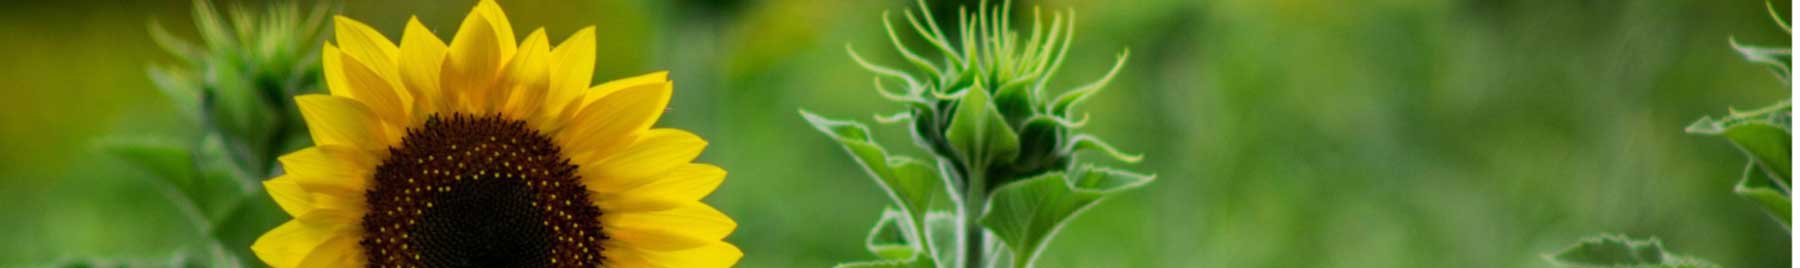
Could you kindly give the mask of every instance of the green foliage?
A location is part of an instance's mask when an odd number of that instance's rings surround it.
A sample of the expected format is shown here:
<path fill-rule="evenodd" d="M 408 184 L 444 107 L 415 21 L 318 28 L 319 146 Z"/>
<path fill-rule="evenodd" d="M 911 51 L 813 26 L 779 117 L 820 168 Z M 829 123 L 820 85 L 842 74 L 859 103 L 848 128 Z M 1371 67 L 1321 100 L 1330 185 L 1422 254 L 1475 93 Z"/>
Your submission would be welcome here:
<path fill-rule="evenodd" d="M 1726 116 L 1716 119 L 1704 117 L 1687 127 L 1687 132 L 1705 135 L 1722 136 L 1751 158 L 1733 191 L 1757 202 L 1777 220 L 1790 227 L 1791 187 L 1791 105 L 1784 101 L 1771 106 L 1749 111 L 1732 111 Z"/>
<path fill-rule="evenodd" d="M 1727 115 L 1716 119 L 1706 115 L 1685 128 L 1688 133 L 1723 137 L 1748 156 L 1749 162 L 1733 189 L 1734 193 L 1752 200 L 1791 232 L 1791 189 L 1789 185 L 1791 174 L 1791 123 L 1792 111 L 1790 101 L 1784 100 L 1772 105 L 1748 111 L 1731 110 Z M 1546 256 L 1551 262 L 1570 267 L 1715 268 L 1719 266 L 1697 259 L 1666 252 L 1657 239 L 1635 240 L 1619 235 L 1602 235 L 1586 239 L 1574 246 L 1559 253 Z M 1740 45 L 1734 38 L 1729 44 L 1751 62 L 1767 65 L 1782 81 L 1790 83 L 1791 51 L 1785 48 L 1763 48 Z M 1789 31 L 1787 24 L 1780 17 L 1771 3 L 1765 2 L 1772 18 L 1785 31 Z"/>
<path fill-rule="evenodd" d="M 1589 268 L 1717 268 L 1718 266 L 1705 261 L 1669 252 L 1664 249 L 1660 241 L 1654 238 L 1639 240 L 1620 235 L 1608 234 L 1584 239 L 1579 243 L 1557 253 L 1546 255 L 1546 260 L 1564 267 Z"/>
<path fill-rule="evenodd" d="M 147 172 L 165 199 L 179 210 L 198 234 L 190 248 L 176 250 L 177 256 L 197 256 L 178 260 L 179 266 L 233 267 L 262 266 L 249 248 L 256 238 L 285 219 L 284 214 L 262 190 L 260 181 L 280 172 L 275 159 L 280 154 L 307 145 L 304 126 L 291 100 L 293 95 L 318 91 L 320 72 L 317 60 L 327 4 L 321 3 L 304 14 L 292 4 L 273 5 L 260 15 L 239 6 L 226 13 L 217 12 L 208 1 L 195 0 L 193 14 L 201 42 L 195 43 L 173 36 L 157 22 L 150 23 L 150 37 L 179 60 L 179 64 L 156 64 L 149 67 L 149 75 L 159 91 L 181 112 L 180 116 L 203 130 L 195 136 L 177 138 L 148 136 L 143 134 L 117 136 L 98 145 L 104 150 Z M 98 259 L 70 261 L 76 267 L 136 267 L 135 262 L 114 263 Z"/>
<path fill-rule="evenodd" d="M 1053 236 L 1066 221 L 1109 194 L 1123 190 L 1139 187 L 1151 181 L 1154 177 L 1109 169 L 1088 167 L 1067 176 L 1059 172 L 1049 173 L 1007 185 L 996 190 L 984 215 L 980 219 L 981 224 L 988 227 L 1005 242 L 1014 258 L 1011 262 L 1028 267 L 1041 250 L 1048 237 Z"/>
<path fill-rule="evenodd" d="M 1077 131 L 1086 122 L 1071 120 L 1075 106 L 1104 87 L 1126 62 L 1122 53 L 1110 71 L 1099 79 L 1053 98 L 1046 97 L 1046 83 L 1061 65 L 1072 40 L 1073 13 L 1053 12 L 1047 33 L 1040 12 L 1035 12 L 1030 35 L 1024 38 L 1010 26 L 1011 3 L 993 6 L 983 2 L 974 12 L 960 13 L 956 40 L 945 34 L 929 12 L 903 12 L 909 27 L 943 59 L 928 59 L 908 48 L 886 13 L 882 19 L 895 49 L 913 68 L 906 70 L 873 64 L 850 48 L 851 59 L 878 75 L 874 85 L 883 98 L 907 105 L 908 110 L 876 119 L 887 124 L 909 123 L 915 143 L 934 155 L 935 164 L 889 155 L 869 136 L 867 128 L 858 122 L 828 119 L 805 111 L 800 112 L 813 126 L 842 145 L 886 191 L 899 208 L 886 214 L 870 235 L 870 250 L 884 260 L 844 264 L 839 267 L 1029 267 L 1039 251 L 1070 218 L 1107 196 L 1148 183 L 1154 177 L 1109 169 L 1085 168 L 1074 170 L 1077 152 L 1096 150 L 1123 162 L 1137 162 L 1141 156 L 1121 152 L 1100 139 Z M 953 212 L 928 212 L 940 205 L 957 209 Z M 903 90 L 889 91 L 886 86 L 897 81 Z M 921 0 L 920 9 L 929 9 Z"/>

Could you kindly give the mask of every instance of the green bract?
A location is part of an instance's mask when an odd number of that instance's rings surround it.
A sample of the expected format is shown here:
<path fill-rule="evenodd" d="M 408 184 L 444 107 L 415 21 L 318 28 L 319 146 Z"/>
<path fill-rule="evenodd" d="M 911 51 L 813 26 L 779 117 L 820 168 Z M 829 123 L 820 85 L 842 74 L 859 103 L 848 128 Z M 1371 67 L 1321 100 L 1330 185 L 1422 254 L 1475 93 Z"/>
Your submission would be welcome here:
<path fill-rule="evenodd" d="M 844 264 L 839 267 L 1028 267 L 1060 227 L 1080 211 L 1117 192 L 1142 186 L 1153 180 L 1153 176 L 1077 161 L 1077 152 L 1093 150 L 1127 163 L 1139 161 L 1141 156 L 1120 152 L 1099 138 L 1079 132 L 1087 117 L 1076 117 L 1075 107 L 1105 87 L 1126 61 L 1128 54 L 1121 53 L 1108 72 L 1093 82 L 1070 89 L 1051 91 L 1046 84 L 1061 66 L 1072 41 L 1073 12 L 1052 12 L 1047 26 L 1041 12 L 1035 10 L 1028 36 L 1014 31 L 1006 18 L 1011 12 L 1010 3 L 992 7 L 984 2 L 973 12 L 959 12 L 956 38 L 950 38 L 929 13 L 903 12 L 906 24 L 940 57 L 931 60 L 902 44 L 902 32 L 885 13 L 882 18 L 894 49 L 911 67 L 903 69 L 874 64 L 847 47 L 853 60 L 877 74 L 874 85 L 882 97 L 908 106 L 905 111 L 875 118 L 881 123 L 907 125 L 915 143 L 931 154 L 930 161 L 890 155 L 860 122 L 830 119 L 802 110 L 802 117 L 844 147 L 883 188 L 893 202 L 869 236 L 868 248 L 880 260 Z M 899 90 L 887 89 L 895 83 Z"/>
<path fill-rule="evenodd" d="M 275 4 L 260 14 L 238 6 L 222 14 L 204 0 L 194 1 L 193 16 L 200 42 L 191 42 L 174 36 L 154 21 L 148 29 L 152 39 L 179 60 L 172 64 L 154 64 L 147 70 L 157 89 L 176 107 L 189 126 L 200 130 L 192 136 L 174 137 L 139 134 L 109 137 L 98 146 L 146 172 L 156 186 L 199 234 L 188 248 L 177 249 L 170 266 L 191 267 L 253 267 L 262 265 L 248 250 L 258 235 L 280 223 L 286 217 L 261 190 L 261 180 L 281 171 L 275 162 L 280 153 L 308 146 L 307 131 L 292 102 L 292 96 L 319 90 L 321 72 L 317 62 L 328 4 L 322 3 L 304 12 L 293 4 Z M 67 266 L 83 266 L 107 262 L 103 259 L 69 259 Z"/>

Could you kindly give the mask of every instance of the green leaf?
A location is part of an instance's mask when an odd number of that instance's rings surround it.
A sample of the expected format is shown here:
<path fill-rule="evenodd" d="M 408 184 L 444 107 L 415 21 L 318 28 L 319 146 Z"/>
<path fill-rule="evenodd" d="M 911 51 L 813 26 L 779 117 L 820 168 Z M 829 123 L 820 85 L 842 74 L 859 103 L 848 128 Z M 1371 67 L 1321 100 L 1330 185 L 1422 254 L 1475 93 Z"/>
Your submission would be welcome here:
<path fill-rule="evenodd" d="M 1654 238 L 1638 240 L 1615 234 L 1606 234 L 1584 239 L 1579 243 L 1559 252 L 1544 256 L 1549 261 L 1562 267 L 1593 268 L 1705 268 L 1717 268 L 1718 266 L 1702 260 L 1670 253 L 1664 249 L 1660 241 Z"/>
<path fill-rule="evenodd" d="M 978 83 L 974 89 L 965 91 L 952 115 L 949 127 L 945 136 L 960 158 L 969 163 L 977 170 L 984 169 L 993 163 L 1010 162 L 1019 155 L 1019 138 L 1012 128 L 1005 123 L 1005 119 L 993 105 L 988 92 Z"/>
<path fill-rule="evenodd" d="M 1750 155 L 1760 167 L 1769 172 L 1777 179 L 1779 184 L 1786 185 L 1787 179 L 1791 177 L 1791 138 L 1789 131 L 1770 124 L 1757 122 L 1738 125 L 1728 128 L 1723 135 L 1739 148 Z"/>
<path fill-rule="evenodd" d="M 885 210 L 882 217 L 871 231 L 866 243 L 867 248 L 880 259 L 887 260 L 901 260 L 913 258 L 919 251 L 919 247 L 914 243 L 916 235 L 910 231 L 914 228 L 905 226 L 905 213 L 892 208 Z"/>
<path fill-rule="evenodd" d="M 948 193 L 943 181 L 932 166 L 921 161 L 903 157 L 890 157 L 881 146 L 872 139 L 866 126 L 853 121 L 832 120 L 801 110 L 801 114 L 813 126 L 842 145 L 888 195 L 907 215 L 907 222 L 916 222 L 916 219 L 923 219 L 925 212 Z"/>
<path fill-rule="evenodd" d="M 1768 173 L 1759 168 L 1753 161 L 1747 165 L 1743 176 L 1734 188 L 1735 193 L 1757 202 L 1774 218 L 1785 226 L 1791 226 L 1791 200 L 1787 193 L 1772 183 L 1774 179 L 1769 177 Z"/>
<path fill-rule="evenodd" d="M 957 235 L 958 229 L 958 217 L 951 211 L 930 211 L 925 218 L 925 239 L 928 251 L 932 256 L 932 260 L 938 260 L 943 268 L 954 267 L 950 260 L 954 260 L 957 253 L 955 249 L 958 242 Z"/>
<path fill-rule="evenodd" d="M 1154 176 L 1143 175 L 1103 168 L 1086 167 L 1069 175 L 1054 172 L 1005 185 L 995 190 L 979 222 L 1002 240 L 1013 253 L 1015 267 L 1029 267 L 1044 244 L 1073 216 L 1105 197 L 1123 190 L 1139 187 L 1153 180 Z"/>

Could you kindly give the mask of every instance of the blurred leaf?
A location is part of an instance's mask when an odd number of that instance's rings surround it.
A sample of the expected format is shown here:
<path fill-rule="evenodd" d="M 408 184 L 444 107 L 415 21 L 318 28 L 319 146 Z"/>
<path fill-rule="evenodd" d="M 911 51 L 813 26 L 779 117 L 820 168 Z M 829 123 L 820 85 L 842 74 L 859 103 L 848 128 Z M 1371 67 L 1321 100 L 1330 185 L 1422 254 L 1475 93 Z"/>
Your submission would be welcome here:
<path fill-rule="evenodd" d="M 1762 206 L 1773 217 L 1785 226 L 1791 226 L 1791 200 L 1787 193 L 1772 183 L 1774 179 L 1769 177 L 1767 173 L 1752 161 L 1746 167 L 1742 177 L 1734 188 L 1734 193 L 1752 199 Z"/>
<path fill-rule="evenodd" d="M 184 119 L 191 123 L 203 122 L 201 107 L 201 94 L 203 85 L 193 78 L 198 77 L 189 70 L 178 67 L 153 65 L 146 69 L 156 87 L 176 108 Z"/>
<path fill-rule="evenodd" d="M 984 87 L 978 84 L 974 90 L 967 90 L 960 99 L 951 118 L 950 124 L 945 136 L 951 146 L 956 149 L 958 156 L 974 168 L 971 172 L 978 172 L 993 163 L 1010 162 L 1019 155 L 1019 138 L 1012 128 L 1005 123 L 1005 119 L 993 105 Z"/>
<path fill-rule="evenodd" d="M 924 162 L 904 157 L 890 157 L 881 146 L 875 143 L 868 133 L 866 126 L 852 121 L 831 120 L 805 111 L 799 111 L 811 125 L 832 138 L 845 148 L 870 176 L 875 178 L 881 187 L 906 215 L 909 223 L 922 219 L 926 211 L 947 192 L 942 179 L 937 177 L 935 169 Z"/>
<path fill-rule="evenodd" d="M 1054 172 L 1005 185 L 995 190 L 979 223 L 986 227 L 1002 240 L 1014 254 L 1013 263 L 1015 267 L 1029 267 L 1043 246 L 1069 219 L 1108 195 L 1124 190 L 1139 187 L 1151 181 L 1153 177 L 1108 169 L 1087 167 L 1066 179 L 1064 173 Z"/>
<path fill-rule="evenodd" d="M 235 164 L 234 157 L 227 150 L 224 139 L 215 133 L 206 137 L 195 157 L 198 177 L 194 180 L 196 191 L 189 193 L 191 199 L 204 209 L 207 219 L 215 226 L 227 220 L 247 197 L 253 195 L 254 182 L 261 180 L 243 173 Z"/>
<path fill-rule="evenodd" d="M 265 155 L 261 152 L 268 150 L 270 136 L 277 118 L 275 108 L 264 100 L 255 86 L 252 79 L 235 65 L 227 63 L 227 58 L 211 58 L 208 68 L 209 81 L 204 101 L 209 112 L 208 116 L 221 133 L 226 134 L 228 147 L 233 153 L 249 156 Z M 237 164 L 248 170 L 259 170 L 268 163 L 244 157 Z"/>
<path fill-rule="evenodd" d="M 1588 238 L 1569 248 L 1544 257 L 1551 262 L 1564 267 L 1593 268 L 1716 268 L 1719 266 L 1704 261 L 1667 252 L 1658 239 L 1636 240 L 1620 235 L 1607 234 Z"/>
<path fill-rule="evenodd" d="M 148 138 L 118 138 L 100 144 L 104 150 L 125 160 L 133 166 L 151 173 L 157 180 L 179 188 L 185 188 L 192 183 L 195 174 L 192 154 L 186 146 L 173 142 L 156 140 Z"/>

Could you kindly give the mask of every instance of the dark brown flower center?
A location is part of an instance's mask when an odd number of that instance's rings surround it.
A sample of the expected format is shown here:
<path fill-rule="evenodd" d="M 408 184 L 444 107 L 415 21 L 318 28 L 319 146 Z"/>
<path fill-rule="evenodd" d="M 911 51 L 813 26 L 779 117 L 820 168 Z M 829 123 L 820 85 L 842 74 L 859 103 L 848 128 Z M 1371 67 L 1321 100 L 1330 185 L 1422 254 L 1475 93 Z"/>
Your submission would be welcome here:
<path fill-rule="evenodd" d="M 361 243 L 370 267 L 597 267 L 602 263 L 601 242 L 607 239 L 599 223 L 600 212 L 577 177 L 576 166 L 569 163 L 552 140 L 521 122 L 496 116 L 473 116 L 458 114 L 443 118 L 434 115 L 421 127 L 409 129 L 399 147 L 389 148 L 390 156 L 376 168 L 373 185 L 366 194 L 368 211 L 361 222 L 365 235 Z"/>

